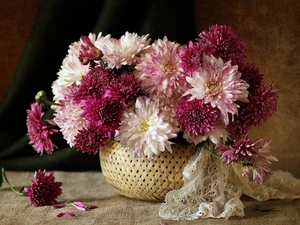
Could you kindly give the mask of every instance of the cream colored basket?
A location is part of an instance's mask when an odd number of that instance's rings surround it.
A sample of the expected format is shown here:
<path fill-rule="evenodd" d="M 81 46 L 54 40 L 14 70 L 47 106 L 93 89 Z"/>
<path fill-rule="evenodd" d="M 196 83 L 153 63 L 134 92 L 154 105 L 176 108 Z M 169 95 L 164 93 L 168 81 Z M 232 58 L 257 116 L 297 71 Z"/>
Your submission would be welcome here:
<path fill-rule="evenodd" d="M 121 195 L 136 199 L 152 201 L 163 201 L 167 192 L 181 188 L 183 184 L 182 176 L 182 172 L 189 159 L 196 152 L 196 146 L 192 144 L 188 145 L 189 144 L 178 143 L 173 145 L 173 154 L 166 151 L 155 157 L 154 160 L 150 161 L 145 157 L 139 158 L 133 158 L 130 152 L 116 141 L 109 141 L 107 148 L 100 148 L 100 161 L 103 174 L 109 184 L 115 188 Z"/>

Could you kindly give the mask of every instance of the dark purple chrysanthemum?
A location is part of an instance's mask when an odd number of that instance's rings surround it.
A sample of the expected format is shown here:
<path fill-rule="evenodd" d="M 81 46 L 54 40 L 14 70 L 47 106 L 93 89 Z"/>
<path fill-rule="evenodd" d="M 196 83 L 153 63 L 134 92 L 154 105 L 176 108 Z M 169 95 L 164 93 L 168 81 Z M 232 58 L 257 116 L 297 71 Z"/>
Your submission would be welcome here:
<path fill-rule="evenodd" d="M 58 130 L 53 128 L 47 128 L 47 126 L 42 122 L 42 118 L 44 114 L 44 112 L 42 112 L 42 105 L 36 102 L 31 104 L 31 109 L 26 111 L 27 113 L 27 122 L 26 120 L 27 128 L 28 132 L 29 144 L 32 144 L 34 150 L 42 155 L 44 151 L 48 154 L 52 153 L 54 149 L 54 147 L 57 148 L 57 146 L 53 144 L 53 143 L 50 138 L 51 135 L 58 132 Z"/>
<path fill-rule="evenodd" d="M 136 102 L 135 101 L 139 93 L 141 88 L 140 87 L 141 81 L 137 79 L 134 75 L 130 74 L 121 74 L 118 78 L 113 81 L 106 91 L 104 95 L 104 97 L 108 97 L 118 99 L 120 102 L 124 107 L 129 107 Z"/>
<path fill-rule="evenodd" d="M 259 73 L 259 69 L 255 67 L 256 66 L 252 63 L 253 64 L 246 63 L 248 64 L 240 63 L 238 69 L 241 73 L 241 79 L 245 80 L 250 86 L 248 89 L 249 93 L 252 94 L 259 88 L 263 80 L 263 74 L 261 74 Z"/>
<path fill-rule="evenodd" d="M 214 25 L 210 27 L 208 31 L 204 31 L 199 34 L 199 40 L 200 49 L 208 55 L 212 55 L 217 58 L 222 58 L 224 62 L 231 60 L 231 64 L 235 65 L 242 61 L 246 57 L 245 50 L 245 44 L 237 34 L 233 30 L 230 26 L 224 25 Z"/>
<path fill-rule="evenodd" d="M 98 98 L 95 96 L 89 96 L 86 100 L 82 101 L 82 108 L 84 111 L 82 115 L 87 121 L 89 125 L 94 124 L 97 126 L 104 126 L 109 130 L 113 132 L 114 131 L 119 127 L 119 125 L 122 115 L 124 109 L 117 99 L 113 98 Z"/>
<path fill-rule="evenodd" d="M 87 129 L 79 130 L 78 133 L 75 138 L 75 142 L 74 146 L 80 151 L 83 153 L 93 154 L 96 155 L 101 147 L 107 146 L 106 145 L 106 144 L 110 139 L 112 135 L 110 131 L 108 130 L 103 126 L 98 126 L 92 125 Z"/>
<path fill-rule="evenodd" d="M 101 51 L 91 42 L 90 38 L 86 36 L 82 36 L 80 40 L 81 40 L 81 48 L 79 56 L 79 58 L 84 65 L 88 64 L 91 60 L 95 60 L 99 59 L 101 55 Z"/>
<path fill-rule="evenodd" d="M 212 108 L 211 104 L 205 104 L 203 100 L 199 99 L 194 99 L 190 101 L 186 98 L 181 101 L 177 105 L 175 110 L 176 118 L 180 125 L 182 130 L 188 132 L 192 136 L 203 136 L 208 133 L 215 128 L 216 122 L 219 117 L 216 109 Z"/>
<path fill-rule="evenodd" d="M 76 103 L 78 103 L 82 100 L 86 98 L 87 96 L 96 95 L 99 97 L 103 97 L 102 96 L 105 92 L 105 91 L 112 81 L 117 77 L 110 69 L 106 69 L 101 66 L 97 66 L 97 67 L 91 69 L 82 79 L 79 88 L 75 94 L 74 92 L 74 99 Z"/>
<path fill-rule="evenodd" d="M 239 102 L 240 107 L 237 115 L 234 116 L 234 121 L 230 123 L 228 129 L 233 138 L 238 140 L 246 134 L 249 130 L 251 126 L 256 126 L 261 125 L 265 122 L 276 112 L 277 108 L 278 96 L 278 92 L 275 90 L 273 90 L 273 83 L 267 87 L 263 82 L 260 87 L 251 95 L 249 95 L 249 103 Z"/>
<path fill-rule="evenodd" d="M 38 206 L 42 206 L 55 204 L 57 203 L 56 199 L 62 192 L 61 185 L 63 184 L 60 182 L 55 182 L 55 180 L 54 173 L 52 172 L 48 175 L 46 175 L 46 170 L 42 171 L 40 170 L 36 172 L 35 171 L 34 177 L 31 188 L 24 187 L 24 192 L 25 190 L 24 196 L 28 196 L 30 199 L 32 205 L 36 207 Z"/>
<path fill-rule="evenodd" d="M 275 84 L 270 84 L 268 87 L 264 84 L 262 84 L 259 89 L 255 92 L 255 94 L 250 96 L 249 101 L 250 106 L 253 111 L 252 118 L 254 126 L 261 125 L 269 119 L 277 110 L 278 96 L 278 91 L 273 89 L 274 85 Z"/>
<path fill-rule="evenodd" d="M 189 44 L 188 48 L 187 48 L 180 50 L 180 66 L 186 74 L 191 74 L 199 69 L 201 65 L 201 51 L 198 43 L 195 44 L 191 41 L 190 40 Z"/>

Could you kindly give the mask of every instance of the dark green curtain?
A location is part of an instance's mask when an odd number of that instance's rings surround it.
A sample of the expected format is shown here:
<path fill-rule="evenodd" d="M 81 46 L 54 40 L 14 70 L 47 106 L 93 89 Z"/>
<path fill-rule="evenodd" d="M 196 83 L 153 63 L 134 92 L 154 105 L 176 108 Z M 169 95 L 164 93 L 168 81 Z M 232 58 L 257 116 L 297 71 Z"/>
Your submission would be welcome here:
<path fill-rule="evenodd" d="M 176 41 L 182 44 L 187 44 L 189 40 L 195 40 L 195 29 L 193 0 L 93 0 L 89 1 L 65 0 L 42 0 L 33 26 L 12 82 L 0 106 L 0 165 L 8 170 L 26 170 L 30 171 L 39 169 L 56 170 L 99 170 L 100 166 L 98 155 L 87 155 L 70 148 L 59 134 L 54 137 L 54 141 L 60 148 L 50 155 L 38 155 L 28 143 L 26 123 L 26 111 L 34 100 L 35 94 L 40 90 L 45 90 L 51 100 L 51 84 L 57 77 L 57 73 L 70 43 L 78 41 L 81 35 L 87 35 L 91 32 L 96 33 L 110 34 L 117 39 L 127 31 L 137 33 L 141 35 L 149 33 L 152 39 L 162 38 L 165 34 L 172 41 Z M 46 115 L 51 117 L 52 111 L 48 110 Z"/>

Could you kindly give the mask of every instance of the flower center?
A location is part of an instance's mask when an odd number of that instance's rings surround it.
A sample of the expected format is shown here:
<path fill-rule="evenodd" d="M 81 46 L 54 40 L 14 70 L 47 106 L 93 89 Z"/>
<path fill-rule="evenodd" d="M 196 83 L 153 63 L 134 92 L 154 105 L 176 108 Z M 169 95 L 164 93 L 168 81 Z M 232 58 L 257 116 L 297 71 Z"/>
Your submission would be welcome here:
<path fill-rule="evenodd" d="M 145 132 L 146 131 L 149 129 L 149 124 L 148 120 L 144 119 L 143 119 L 140 124 L 140 126 L 141 130 Z"/>

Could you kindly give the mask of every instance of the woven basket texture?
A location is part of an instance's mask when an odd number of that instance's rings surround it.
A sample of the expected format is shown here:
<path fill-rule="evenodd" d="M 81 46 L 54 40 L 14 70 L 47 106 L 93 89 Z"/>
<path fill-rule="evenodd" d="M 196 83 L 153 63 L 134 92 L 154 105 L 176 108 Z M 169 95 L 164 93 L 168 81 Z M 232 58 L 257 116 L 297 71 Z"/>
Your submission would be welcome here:
<path fill-rule="evenodd" d="M 167 192 L 181 188 L 183 184 L 182 175 L 183 169 L 188 162 L 190 157 L 196 152 L 196 146 L 192 144 L 177 143 L 172 145 L 173 153 L 166 151 L 155 157 L 153 160 L 149 161 L 145 156 L 140 158 L 133 158 L 131 152 L 128 151 L 126 147 L 120 145 L 119 142 L 114 141 L 110 141 L 107 147 L 100 149 L 100 161 L 103 174 L 109 184 L 117 190 L 120 194 L 130 198 L 151 201 L 163 201 Z"/>

